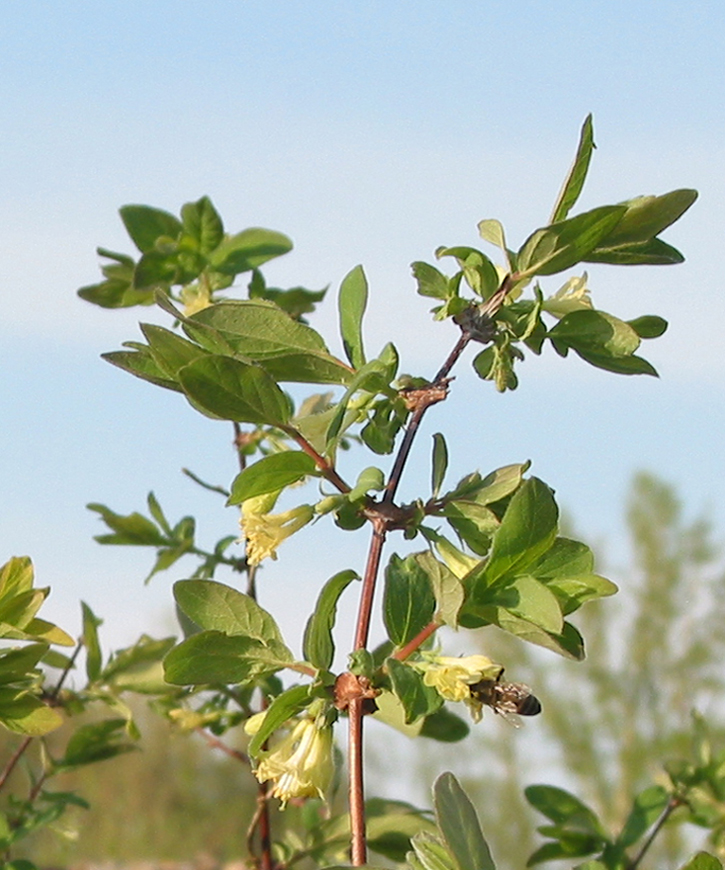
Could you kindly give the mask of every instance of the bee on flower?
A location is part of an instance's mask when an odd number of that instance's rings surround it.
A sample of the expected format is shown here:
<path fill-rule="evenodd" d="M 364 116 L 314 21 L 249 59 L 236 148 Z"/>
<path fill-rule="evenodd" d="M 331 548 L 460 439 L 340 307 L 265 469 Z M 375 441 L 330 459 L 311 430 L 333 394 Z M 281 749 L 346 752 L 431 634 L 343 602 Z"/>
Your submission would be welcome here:
<path fill-rule="evenodd" d="M 430 653 L 424 653 L 424 659 L 413 665 L 423 673 L 423 681 L 426 686 L 435 688 L 444 699 L 451 701 L 462 701 L 468 706 L 473 719 L 476 723 L 481 720 L 483 703 L 471 692 L 471 687 L 483 681 L 497 680 L 503 671 L 503 666 L 482 655 L 473 655 L 458 657 L 441 656 Z"/>

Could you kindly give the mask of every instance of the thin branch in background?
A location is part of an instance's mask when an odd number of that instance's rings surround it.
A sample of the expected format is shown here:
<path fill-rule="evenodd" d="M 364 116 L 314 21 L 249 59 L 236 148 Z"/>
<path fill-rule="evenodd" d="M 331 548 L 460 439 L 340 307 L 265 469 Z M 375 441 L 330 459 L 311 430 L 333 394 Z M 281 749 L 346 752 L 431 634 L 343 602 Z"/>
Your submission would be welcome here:
<path fill-rule="evenodd" d="M 82 639 L 79 639 L 72 655 L 62 672 L 54 688 L 47 694 L 46 699 L 49 705 L 53 706 L 66 679 L 70 671 L 73 667 L 83 645 Z M 33 737 L 26 737 L 19 745 L 8 761 L 0 776 L 0 790 L 3 788 L 7 780 L 26 751 L 34 739 Z M 38 787 L 37 792 L 34 787 L 30 796 L 31 802 L 37 794 Z M 41 777 L 40 784 L 45 780 L 45 777 Z"/>
<path fill-rule="evenodd" d="M 237 760 L 245 764 L 249 765 L 250 761 L 249 757 L 241 751 L 231 747 L 201 727 L 198 727 L 193 730 L 202 737 L 210 748 L 216 749 Z"/>
<path fill-rule="evenodd" d="M 230 494 L 223 486 L 210 484 L 199 477 L 187 468 L 182 468 L 182 473 L 187 476 L 203 488 L 222 495 L 228 498 Z"/>

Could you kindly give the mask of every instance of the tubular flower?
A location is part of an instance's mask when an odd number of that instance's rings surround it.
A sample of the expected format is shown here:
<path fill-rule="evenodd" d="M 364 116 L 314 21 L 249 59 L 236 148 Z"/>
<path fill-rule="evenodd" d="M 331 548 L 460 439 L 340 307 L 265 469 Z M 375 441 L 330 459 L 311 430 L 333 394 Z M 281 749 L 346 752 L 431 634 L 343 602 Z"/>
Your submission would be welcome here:
<path fill-rule="evenodd" d="M 240 523 L 243 535 L 246 540 L 247 559 L 250 564 L 258 564 L 266 558 L 277 559 L 276 550 L 285 539 L 299 530 L 313 518 L 314 512 L 310 505 L 302 505 L 282 513 L 274 514 L 266 512 L 271 505 L 264 503 L 265 497 L 249 499 L 243 503 Z"/>
<path fill-rule="evenodd" d="M 482 703 L 471 692 L 471 686 L 484 680 L 496 680 L 504 670 L 501 665 L 482 655 L 473 655 L 461 657 L 451 657 L 431 655 L 427 660 L 416 663 L 416 667 L 423 672 L 424 685 L 435 688 L 444 699 L 452 701 L 462 701 L 468 705 L 474 721 L 479 721 L 481 717 Z"/>
<path fill-rule="evenodd" d="M 282 802 L 283 808 L 291 798 L 318 797 L 324 799 L 333 777 L 334 767 L 332 750 L 333 738 L 331 726 L 318 727 L 314 719 L 306 718 L 297 722 L 292 730 L 277 746 L 262 758 L 254 772 L 260 782 L 272 782 L 271 794 Z"/>

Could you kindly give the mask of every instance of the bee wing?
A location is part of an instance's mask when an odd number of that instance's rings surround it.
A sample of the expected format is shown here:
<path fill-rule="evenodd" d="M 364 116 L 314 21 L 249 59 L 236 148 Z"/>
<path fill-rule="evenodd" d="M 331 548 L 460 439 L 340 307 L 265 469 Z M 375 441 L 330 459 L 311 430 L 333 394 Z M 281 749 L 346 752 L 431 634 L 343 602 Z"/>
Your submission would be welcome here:
<path fill-rule="evenodd" d="M 520 728 L 524 727 L 524 723 L 518 714 L 512 710 L 501 706 L 498 706 L 493 708 L 496 713 L 511 726 L 515 728 Z"/>

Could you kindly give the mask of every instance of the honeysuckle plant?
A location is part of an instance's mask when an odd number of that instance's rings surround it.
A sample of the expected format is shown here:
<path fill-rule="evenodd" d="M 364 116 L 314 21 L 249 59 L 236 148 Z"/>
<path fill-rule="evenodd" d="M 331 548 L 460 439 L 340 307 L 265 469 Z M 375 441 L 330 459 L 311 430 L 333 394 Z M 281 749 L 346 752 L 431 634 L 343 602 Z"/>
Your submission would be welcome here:
<path fill-rule="evenodd" d="M 698 194 L 687 188 L 572 213 L 585 181 L 594 146 L 591 115 L 583 125 L 575 158 L 548 221 L 512 248 L 499 221 L 485 218 L 477 225 L 481 248 L 466 244 L 437 248 L 436 261 L 411 264 L 418 294 L 434 301 L 433 318 L 451 322 L 456 339 L 436 372 L 405 373 L 393 342 L 372 357 L 362 338 L 369 291 L 364 269 L 357 265 L 343 278 L 337 298 L 343 359 L 307 321 L 327 291 L 268 287 L 261 268 L 293 247 L 284 234 L 259 227 L 229 234 L 208 196 L 184 205 L 179 216 L 144 205 L 124 205 L 119 214 L 138 253 L 133 256 L 101 248 L 103 281 L 78 290 L 84 300 L 108 308 L 155 305 L 168 316 L 168 325 L 141 323 L 142 338 L 103 355 L 108 362 L 156 386 L 176 392 L 195 412 L 232 425 L 239 467 L 226 485 L 212 485 L 187 472 L 197 483 L 220 494 L 237 513 L 227 536 L 207 551 L 197 543 L 193 517 L 172 524 L 152 493 L 147 513 L 120 514 L 103 505 L 91 504 L 111 531 L 97 538 L 103 543 L 148 546 L 157 552 L 150 577 L 189 554 L 199 559 L 196 571 L 173 585 L 181 638 L 160 642 L 142 664 L 164 669 L 157 706 L 182 730 L 210 733 L 216 740 L 245 726 L 249 744 L 240 756 L 260 782 L 260 810 L 250 824 L 249 844 L 260 834 L 249 861 L 267 870 L 310 858 L 319 866 L 368 864 L 368 848 L 411 868 L 480 869 L 494 866 L 474 809 L 452 774 L 441 776 L 434 789 L 435 816 L 398 801 L 365 800 L 363 726 L 366 716 L 440 742 L 463 740 L 485 711 L 539 713 L 530 689 L 503 679 L 505 664 L 485 655 L 487 631 L 492 626 L 572 660 L 584 658 L 584 640 L 571 618 L 584 603 L 614 594 L 616 585 L 596 572 L 590 547 L 561 534 L 554 491 L 521 460 L 446 483 L 449 447 L 443 433 L 433 435 L 429 490 L 404 504 L 397 494 L 423 416 L 445 402 L 453 386 L 451 374 L 469 345 L 474 346 L 473 370 L 501 392 L 517 388 L 520 363 L 551 345 L 563 358 L 572 352 L 594 367 L 625 375 L 657 374 L 637 350 L 668 327 L 660 316 L 648 314 L 627 321 L 597 308 L 592 265 L 670 265 L 684 257 L 659 236 L 692 205 Z M 343 532 L 369 527 L 370 541 L 366 565 L 344 565 L 312 593 L 301 651 L 290 649 L 272 614 L 262 606 L 265 560 L 284 559 L 285 540 L 307 526 L 333 522 Z M 274 841 L 269 813 L 273 797 L 282 803 L 318 802 L 305 832 Z M 339 816 L 324 807 L 336 788 L 334 734 L 348 720 L 348 810 Z M 342 595 L 358 594 L 358 615 L 351 637 L 343 641 L 348 667 L 334 671 L 336 610 Z M 448 656 L 436 634 L 444 626 L 467 633 L 468 655 Z M 375 462 L 351 479 L 344 448 L 369 450 Z M 381 606 L 387 639 L 371 650 L 368 633 L 375 604 Z M 383 549 L 393 534 L 415 544 L 407 555 L 392 553 L 383 569 Z M 626 843 L 630 847 L 658 820 L 653 808 Z M 287 384 L 310 384 L 310 395 L 298 402 L 285 390 Z M 240 275 L 248 276 L 246 298 L 232 298 Z M 241 580 L 230 585 L 213 578 L 226 567 Z M 96 624 L 87 621 L 85 636 L 92 654 Z M 446 704 L 462 703 L 470 715 L 461 717 Z"/>

